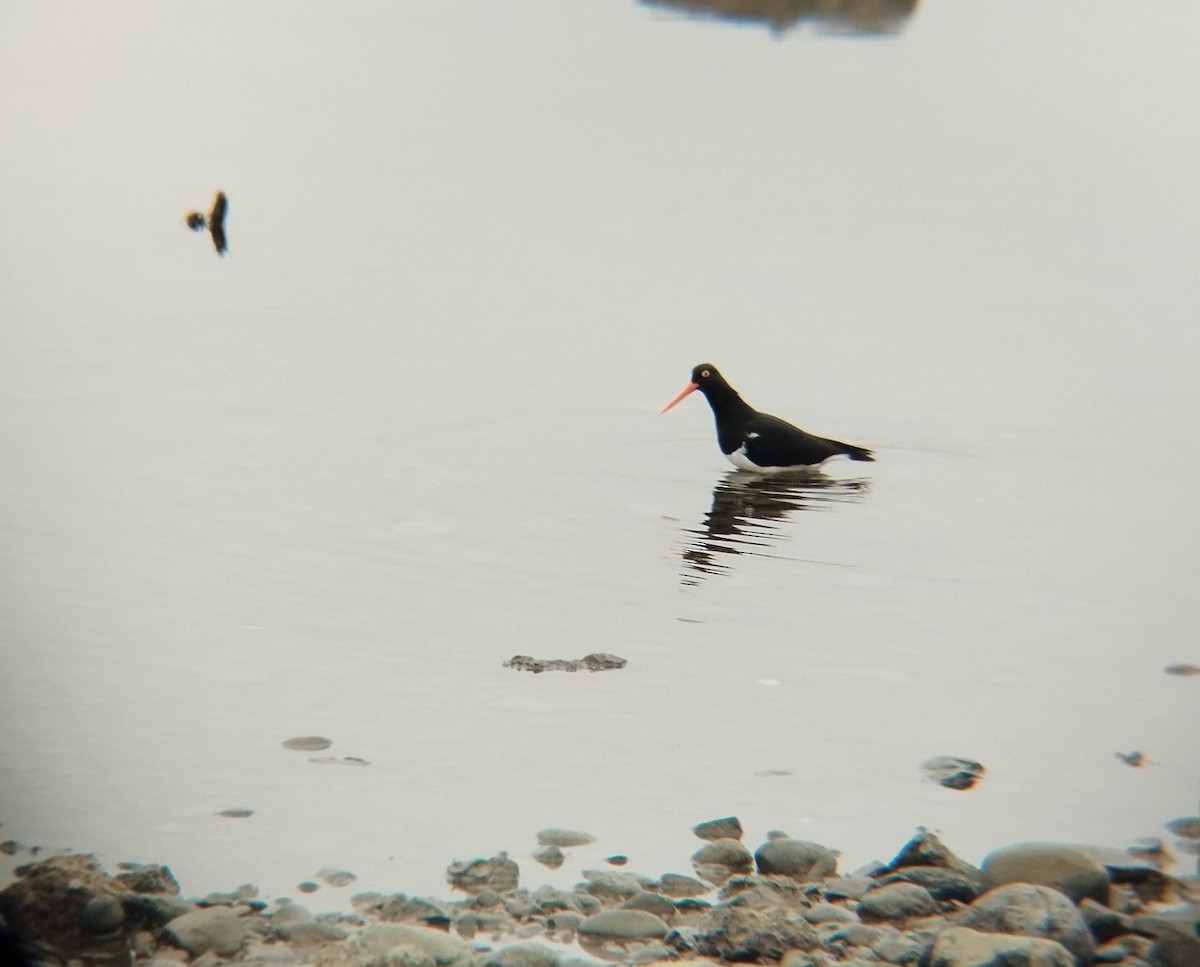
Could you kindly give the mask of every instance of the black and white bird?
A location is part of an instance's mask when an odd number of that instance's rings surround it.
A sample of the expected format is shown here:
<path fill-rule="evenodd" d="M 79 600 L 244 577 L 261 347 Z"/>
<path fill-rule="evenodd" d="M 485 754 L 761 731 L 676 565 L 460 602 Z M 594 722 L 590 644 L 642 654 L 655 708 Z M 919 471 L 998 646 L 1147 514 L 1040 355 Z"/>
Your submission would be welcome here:
<path fill-rule="evenodd" d="M 873 451 L 854 445 L 813 435 L 774 416 L 759 412 L 746 403 L 713 365 L 704 363 L 694 367 L 689 383 L 659 412 L 663 414 L 697 389 L 705 396 L 714 414 L 719 446 L 728 460 L 739 469 L 768 473 L 815 467 L 832 457 L 843 456 L 859 461 L 874 461 Z"/>

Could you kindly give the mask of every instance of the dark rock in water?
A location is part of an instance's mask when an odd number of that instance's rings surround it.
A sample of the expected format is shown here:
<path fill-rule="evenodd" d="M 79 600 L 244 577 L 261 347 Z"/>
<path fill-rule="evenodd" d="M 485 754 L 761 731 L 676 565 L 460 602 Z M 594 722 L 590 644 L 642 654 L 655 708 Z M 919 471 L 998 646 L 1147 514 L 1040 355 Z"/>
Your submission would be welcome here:
<path fill-rule="evenodd" d="M 731 839 L 722 839 L 708 842 L 692 855 L 691 860 L 698 873 L 703 868 L 714 866 L 721 867 L 733 874 L 752 872 L 755 858 L 741 842 Z"/>
<path fill-rule="evenodd" d="M 492 858 L 453 863 L 447 869 L 447 879 L 452 886 L 472 894 L 478 894 L 485 890 L 493 890 L 500 893 L 516 888 L 519 880 L 519 866 L 502 851 L 497 856 Z"/>
<path fill-rule="evenodd" d="M 1011 845 L 994 851 L 984 858 L 981 868 L 986 886 L 991 887 L 1013 883 L 1029 883 L 1051 887 L 1076 902 L 1087 896 L 1102 904 L 1107 904 L 1109 897 L 1109 879 L 1105 868 L 1093 858 L 1072 847 L 1050 843 L 1031 842 Z"/>
<path fill-rule="evenodd" d="M 940 867 L 913 866 L 902 868 L 896 872 L 883 875 L 877 881 L 877 885 L 899 882 L 914 883 L 926 889 L 936 901 L 955 901 L 969 904 L 984 890 L 982 877 L 978 874 Z"/>
<path fill-rule="evenodd" d="M 351 872 L 327 867 L 320 870 L 316 875 L 316 879 L 325 884 L 337 888 L 344 887 L 354 882 L 358 877 Z"/>
<path fill-rule="evenodd" d="M 562 850 L 556 846 L 546 846 L 536 850 L 531 857 L 544 866 L 550 869 L 557 869 L 562 866 L 565 860 L 565 856 Z"/>
<path fill-rule="evenodd" d="M 957 917 L 958 924 L 978 931 L 1044 938 L 1056 941 L 1068 950 L 1081 967 L 1090 964 L 1094 951 L 1094 942 L 1083 916 L 1067 896 L 1049 887 L 1024 883 L 1015 883 L 994 888 L 980 897 Z"/>
<path fill-rule="evenodd" d="M 1195 840 L 1200 840 L 1200 817 L 1190 816 L 1188 817 L 1181 817 L 1168 821 L 1164 825 L 1169 832 L 1184 839 Z"/>
<path fill-rule="evenodd" d="M 130 920 L 139 922 L 152 929 L 156 929 L 163 926 L 170 921 L 194 909 L 195 905 L 189 901 L 171 894 L 122 893 L 121 898 L 123 906 Z"/>
<path fill-rule="evenodd" d="M 538 845 L 565 848 L 582 846 L 595 842 L 596 837 L 588 833 L 576 830 L 557 828 L 541 829 L 537 834 Z"/>
<path fill-rule="evenodd" d="M 785 875 L 801 880 L 821 880 L 836 873 L 837 855 L 831 850 L 817 843 L 793 839 L 774 839 L 760 846 L 754 855 L 758 873 L 766 875 Z"/>
<path fill-rule="evenodd" d="M 882 886 L 867 893 L 859 902 L 858 912 L 864 921 L 873 920 L 894 920 L 932 915 L 937 912 L 937 904 L 927 890 L 914 883 L 898 882 Z"/>
<path fill-rule="evenodd" d="M 927 960 L 928 967 L 1076 967 L 1076 961 L 1062 945 L 1052 940 L 992 933 L 983 933 L 963 927 L 951 927 L 937 936 Z"/>
<path fill-rule="evenodd" d="M 228 907 L 221 906 L 195 910 L 173 920 L 163 928 L 164 936 L 173 944 L 185 950 L 194 957 L 210 952 L 222 957 L 232 957 L 240 951 L 249 937 L 249 927 L 235 911 Z"/>
<path fill-rule="evenodd" d="M 624 866 L 628 864 L 628 856 L 621 854 L 616 854 L 605 858 L 605 861 L 611 865 L 616 866 Z"/>
<path fill-rule="evenodd" d="M 1179 663 L 1166 666 L 1164 669 L 1165 673 L 1180 676 L 1189 676 L 1200 675 L 1200 665 L 1184 663 Z"/>
<path fill-rule="evenodd" d="M 320 888 L 320 884 L 313 881 L 304 881 L 296 885 L 296 888 L 299 892 L 307 894 L 317 892 Z"/>
<path fill-rule="evenodd" d="M 242 807 L 237 807 L 219 811 L 216 815 L 226 818 L 247 818 L 253 815 L 254 811 L 253 809 Z"/>
<path fill-rule="evenodd" d="M 818 937 L 814 929 L 796 914 L 792 914 L 782 908 L 763 911 L 734 906 L 718 906 L 706 915 L 696 931 L 695 939 L 698 953 L 731 962 L 757 962 L 763 960 L 778 960 L 790 950 L 810 951 L 819 946 Z"/>
<path fill-rule="evenodd" d="M 607 653 L 594 653 L 577 660 L 549 659 L 536 659 L 529 656 L 518 655 L 502 663 L 502 667 L 512 668 L 516 670 L 537 673 L 552 671 L 576 672 L 582 670 L 593 672 L 618 669 L 622 668 L 628 663 L 625 659 Z"/>
<path fill-rule="evenodd" d="M 322 751 L 328 748 L 332 745 L 332 741 L 328 738 L 317 736 L 303 736 L 289 739 L 284 741 L 281 745 L 286 749 L 302 751 Z"/>
<path fill-rule="evenodd" d="M 722 839 L 741 840 L 744 832 L 739 818 L 732 816 L 699 823 L 691 829 L 698 838 L 708 841 L 713 841 Z"/>
<path fill-rule="evenodd" d="M 709 888 L 697 878 L 685 875 L 673 873 L 662 874 L 659 880 L 659 890 L 663 895 L 674 898 L 687 898 L 701 896 L 708 892 Z"/>
<path fill-rule="evenodd" d="M 973 760 L 952 756 L 937 756 L 924 761 L 921 767 L 927 778 L 945 787 L 957 790 L 969 790 L 984 776 L 986 770 L 983 765 Z"/>
<path fill-rule="evenodd" d="M 560 954 L 551 948 L 542 944 L 525 942 L 510 945 L 493 952 L 482 961 L 483 967 L 559 967 L 561 959 Z"/>
<path fill-rule="evenodd" d="M 602 911 L 585 919 L 579 924 L 578 931 L 581 937 L 587 936 L 621 940 L 636 940 L 663 937 L 667 935 L 669 928 L 662 919 L 646 911 L 617 909 Z"/>

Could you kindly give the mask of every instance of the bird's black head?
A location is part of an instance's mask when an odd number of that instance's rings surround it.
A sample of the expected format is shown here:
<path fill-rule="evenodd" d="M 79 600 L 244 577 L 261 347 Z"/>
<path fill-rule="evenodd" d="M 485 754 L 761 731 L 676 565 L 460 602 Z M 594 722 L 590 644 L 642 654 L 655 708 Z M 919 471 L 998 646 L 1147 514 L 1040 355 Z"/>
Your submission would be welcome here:
<path fill-rule="evenodd" d="M 692 368 L 691 381 L 702 391 L 707 387 L 724 384 L 725 381 L 715 366 L 709 363 L 702 363 Z"/>

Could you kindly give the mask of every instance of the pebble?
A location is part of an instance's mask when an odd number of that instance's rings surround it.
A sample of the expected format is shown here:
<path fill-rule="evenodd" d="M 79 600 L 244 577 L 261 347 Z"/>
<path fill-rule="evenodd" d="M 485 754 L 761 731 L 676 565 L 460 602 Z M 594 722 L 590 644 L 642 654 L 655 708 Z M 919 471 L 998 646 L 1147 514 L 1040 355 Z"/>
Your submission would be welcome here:
<path fill-rule="evenodd" d="M 1067 896 L 1049 887 L 1024 883 L 1017 883 L 997 887 L 985 893 L 959 915 L 958 924 L 986 932 L 1038 937 L 1056 941 L 1064 947 L 1082 964 L 1088 964 L 1094 951 L 1094 941 L 1080 912 Z"/>
<path fill-rule="evenodd" d="M 985 858 L 981 866 L 986 886 L 991 887 L 1013 883 L 1033 883 L 1053 888 L 1076 902 L 1087 897 L 1106 905 L 1109 897 L 1109 879 L 1105 868 L 1090 856 L 1072 847 L 1054 843 L 1030 842 L 1016 844 L 991 852 Z"/>
<path fill-rule="evenodd" d="M 744 832 L 739 819 L 735 816 L 731 816 L 702 822 L 693 827 L 692 831 L 698 838 L 708 841 L 713 841 L 722 839 L 741 840 Z"/>
<path fill-rule="evenodd" d="M 1077 967 L 1074 958 L 1061 944 L 1048 939 L 978 932 L 964 927 L 952 927 L 940 934 L 934 944 L 928 962 L 928 967 Z"/>
<path fill-rule="evenodd" d="M 582 846 L 595 842 L 596 837 L 588 833 L 582 831 L 559 828 L 549 828 L 538 831 L 537 836 L 538 845 L 565 848 Z"/>
<path fill-rule="evenodd" d="M 837 867 L 837 855 L 830 849 L 819 844 L 802 840 L 785 838 L 772 840 L 760 847 L 753 855 L 759 874 L 785 875 L 804 881 L 823 879 L 834 874 Z"/>
<path fill-rule="evenodd" d="M 578 929 L 579 934 L 614 939 L 643 939 L 666 936 L 669 930 L 667 924 L 660 918 L 650 913 L 640 910 L 615 909 L 603 911 L 587 918 L 580 923 Z"/>
<path fill-rule="evenodd" d="M 171 942 L 185 950 L 194 957 L 211 952 L 223 957 L 231 957 L 240 951 L 249 936 L 248 926 L 230 907 L 221 906 L 197 909 L 174 919 L 164 927 L 164 934 Z"/>

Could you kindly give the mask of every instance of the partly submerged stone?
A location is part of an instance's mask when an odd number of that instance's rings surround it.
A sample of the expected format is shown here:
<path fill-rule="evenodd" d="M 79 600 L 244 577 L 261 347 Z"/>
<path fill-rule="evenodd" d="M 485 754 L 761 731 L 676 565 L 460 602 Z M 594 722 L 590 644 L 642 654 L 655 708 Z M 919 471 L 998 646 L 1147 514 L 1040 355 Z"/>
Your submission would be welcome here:
<path fill-rule="evenodd" d="M 602 911 L 583 920 L 578 927 L 579 935 L 621 940 L 636 940 L 665 937 L 669 930 L 668 925 L 660 918 L 644 910 L 628 909 L 615 909 Z"/>

